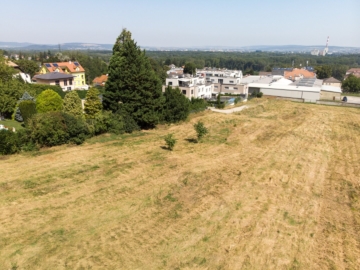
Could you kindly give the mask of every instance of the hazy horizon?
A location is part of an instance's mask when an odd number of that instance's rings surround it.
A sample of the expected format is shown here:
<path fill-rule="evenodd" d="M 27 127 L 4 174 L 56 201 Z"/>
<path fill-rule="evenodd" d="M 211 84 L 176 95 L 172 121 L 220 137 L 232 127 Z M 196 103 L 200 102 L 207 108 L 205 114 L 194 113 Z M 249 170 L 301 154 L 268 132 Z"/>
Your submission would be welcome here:
<path fill-rule="evenodd" d="M 301 5 L 282 0 L 260 1 L 253 3 L 246 1 L 229 0 L 225 2 L 209 1 L 195 1 L 184 0 L 180 2 L 170 2 L 163 0 L 152 1 L 138 0 L 129 1 L 95 0 L 62 1 L 60 7 L 64 6 L 64 15 L 58 15 L 62 11 L 54 11 L 54 5 L 44 5 L 42 0 L 27 1 L 23 0 L 13 1 L 5 0 L 6 13 L 2 13 L 0 21 L 3 26 L 0 30 L 1 42 L 26 42 L 36 44 L 90 43 L 103 44 L 113 44 L 123 28 L 127 28 L 132 34 L 139 46 L 146 47 L 238 47 L 261 46 L 287 46 L 291 45 L 310 46 L 325 46 L 327 37 L 330 36 L 329 46 L 354 47 L 360 47 L 360 37 L 358 27 L 360 23 L 360 16 L 356 15 L 360 8 L 360 0 L 345 0 L 340 3 L 343 8 L 339 9 L 339 2 L 334 0 L 321 0 L 314 2 L 307 0 L 302 1 Z"/>

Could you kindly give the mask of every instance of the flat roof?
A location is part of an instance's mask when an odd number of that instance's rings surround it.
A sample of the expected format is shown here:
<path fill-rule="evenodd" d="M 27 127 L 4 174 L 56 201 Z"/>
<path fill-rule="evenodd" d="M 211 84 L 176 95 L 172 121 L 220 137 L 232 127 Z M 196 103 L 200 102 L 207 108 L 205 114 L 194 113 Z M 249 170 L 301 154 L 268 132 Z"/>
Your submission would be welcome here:
<path fill-rule="evenodd" d="M 323 91 L 334 92 L 338 93 L 342 93 L 342 91 L 340 87 L 333 86 L 327 85 L 322 85 L 321 90 Z"/>
<path fill-rule="evenodd" d="M 42 74 L 34 76 L 35 79 L 49 80 L 66 79 L 71 79 L 75 77 L 76 76 L 70 75 L 72 74 L 68 74 L 57 72 L 52 72 L 50 73 Z"/>
<path fill-rule="evenodd" d="M 251 83 L 248 85 L 249 87 L 262 88 L 276 90 L 298 91 L 309 92 L 320 92 L 321 88 L 322 87 L 310 87 L 300 86 L 290 85 L 274 84 L 268 85 L 260 83 Z"/>

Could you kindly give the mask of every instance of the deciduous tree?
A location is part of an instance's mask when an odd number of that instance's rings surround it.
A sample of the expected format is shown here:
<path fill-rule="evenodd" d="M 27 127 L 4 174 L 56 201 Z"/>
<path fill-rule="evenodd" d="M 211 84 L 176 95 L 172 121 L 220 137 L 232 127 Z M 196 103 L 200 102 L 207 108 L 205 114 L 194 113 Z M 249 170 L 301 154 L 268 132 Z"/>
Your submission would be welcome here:
<path fill-rule="evenodd" d="M 344 92 L 360 92 L 360 79 L 353 75 L 349 75 L 342 83 L 342 88 Z"/>

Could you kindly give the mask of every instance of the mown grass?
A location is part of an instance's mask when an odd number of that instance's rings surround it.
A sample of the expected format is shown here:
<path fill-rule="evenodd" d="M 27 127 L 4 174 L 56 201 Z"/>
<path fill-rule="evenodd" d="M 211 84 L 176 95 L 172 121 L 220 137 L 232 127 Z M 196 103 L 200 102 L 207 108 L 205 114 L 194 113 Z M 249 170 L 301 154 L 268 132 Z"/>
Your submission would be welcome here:
<path fill-rule="evenodd" d="M 236 114 L 226 115 L 209 112 L 194 114 L 186 121 L 178 125 L 160 126 L 157 129 L 121 135 L 103 135 L 90 139 L 82 146 L 62 146 L 41 150 L 37 155 L 23 154 L 11 156 L 1 161 L 0 182 L 0 264 L 6 269 L 13 267 L 28 269 L 249 269 L 327 269 L 332 267 L 356 269 L 358 261 L 357 229 L 360 223 L 360 191 L 358 184 L 360 149 L 356 146 L 360 143 L 358 110 L 350 108 L 337 108 L 255 98 L 247 103 L 254 108 Z M 192 125 L 200 119 L 210 131 L 200 144 L 185 140 L 197 136 Z M 173 151 L 164 150 L 164 136 L 171 133 L 179 140 Z"/>

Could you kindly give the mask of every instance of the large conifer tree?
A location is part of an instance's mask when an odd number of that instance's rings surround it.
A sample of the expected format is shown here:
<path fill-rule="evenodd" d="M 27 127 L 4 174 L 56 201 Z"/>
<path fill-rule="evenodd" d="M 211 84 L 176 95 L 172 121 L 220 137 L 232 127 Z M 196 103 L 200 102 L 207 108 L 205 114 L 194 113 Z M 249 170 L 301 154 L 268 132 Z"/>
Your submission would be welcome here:
<path fill-rule="evenodd" d="M 103 101 L 104 109 L 115 112 L 119 110 L 133 118 L 141 128 L 150 128 L 155 126 L 160 120 L 163 101 L 161 90 L 161 82 L 152 69 L 149 59 L 145 56 L 145 52 L 140 49 L 131 37 L 131 33 L 124 28 L 113 47 L 113 54 L 108 69 L 108 79 L 105 88 L 105 92 L 103 96 Z"/>

